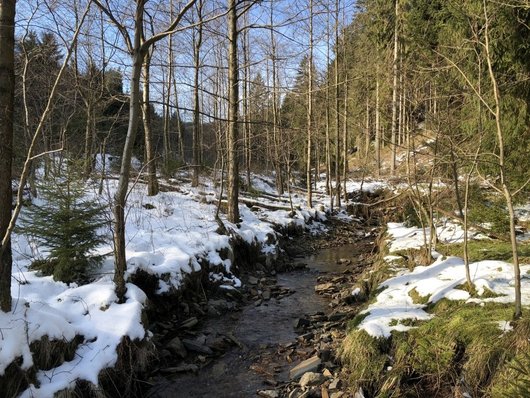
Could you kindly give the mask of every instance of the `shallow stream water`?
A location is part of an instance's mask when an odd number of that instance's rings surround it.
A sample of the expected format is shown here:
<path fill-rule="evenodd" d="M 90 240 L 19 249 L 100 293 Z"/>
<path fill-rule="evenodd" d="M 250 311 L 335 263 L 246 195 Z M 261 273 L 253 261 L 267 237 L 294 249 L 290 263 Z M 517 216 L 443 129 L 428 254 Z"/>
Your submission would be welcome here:
<path fill-rule="evenodd" d="M 216 358 L 196 374 L 190 373 L 177 375 L 153 386 L 146 397 L 152 398 L 235 397 L 239 398 L 256 397 L 256 390 L 270 388 L 264 384 L 267 370 L 273 373 L 273 369 L 263 369 L 259 373 L 251 368 L 262 356 L 274 351 L 281 344 L 286 344 L 296 339 L 297 335 L 293 324 L 299 318 L 320 312 L 328 313 L 328 301 L 314 293 L 314 288 L 318 276 L 324 273 L 339 273 L 345 269 L 345 265 L 337 263 L 342 258 L 355 258 L 360 246 L 356 244 L 349 244 L 344 246 L 320 250 L 314 254 L 294 261 L 307 264 L 307 269 L 277 274 L 277 285 L 295 291 L 292 295 L 277 300 L 273 298 L 259 306 L 248 304 L 240 312 L 230 313 L 218 318 L 210 318 L 204 321 L 203 331 L 221 331 L 225 333 L 232 333 L 243 346 L 230 349 L 223 356 Z M 289 369 L 295 365 L 284 362 L 274 364 L 277 371 L 276 378 L 281 381 L 287 381 Z"/>

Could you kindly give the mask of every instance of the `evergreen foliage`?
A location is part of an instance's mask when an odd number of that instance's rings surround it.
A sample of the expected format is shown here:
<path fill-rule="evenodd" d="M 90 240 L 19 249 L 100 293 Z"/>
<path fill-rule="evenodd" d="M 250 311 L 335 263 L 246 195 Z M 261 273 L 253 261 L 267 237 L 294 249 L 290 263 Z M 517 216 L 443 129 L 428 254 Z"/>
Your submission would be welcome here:
<path fill-rule="evenodd" d="M 39 269 L 45 274 L 53 274 L 54 279 L 68 283 L 74 282 L 83 283 L 89 281 L 91 271 L 101 265 L 102 257 L 91 252 L 104 241 L 98 230 L 106 223 L 103 216 L 104 207 L 86 196 L 86 188 L 83 181 L 79 178 L 71 178 L 74 173 L 70 172 L 67 177 L 57 176 L 52 176 L 42 182 L 39 187 L 40 197 L 39 203 L 34 203 L 30 205 L 21 217 L 21 223 L 20 232 L 28 235 L 39 244 L 49 249 L 49 253 L 45 259 L 34 262 L 33 267 Z"/>

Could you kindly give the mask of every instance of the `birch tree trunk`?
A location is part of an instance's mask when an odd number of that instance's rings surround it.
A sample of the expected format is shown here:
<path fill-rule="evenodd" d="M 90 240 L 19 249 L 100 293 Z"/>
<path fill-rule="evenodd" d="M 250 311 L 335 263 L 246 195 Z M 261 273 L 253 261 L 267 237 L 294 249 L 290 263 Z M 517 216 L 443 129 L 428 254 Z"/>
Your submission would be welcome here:
<path fill-rule="evenodd" d="M 153 139 L 151 125 L 150 89 L 150 74 L 151 52 L 149 52 L 144 56 L 143 69 L 143 85 L 142 96 L 143 94 L 142 109 L 145 146 L 145 160 L 147 165 L 148 179 L 147 190 L 148 188 L 148 196 L 154 196 L 158 194 L 159 190 L 156 172 L 157 168 L 156 163 L 155 152 L 153 146 Z"/>

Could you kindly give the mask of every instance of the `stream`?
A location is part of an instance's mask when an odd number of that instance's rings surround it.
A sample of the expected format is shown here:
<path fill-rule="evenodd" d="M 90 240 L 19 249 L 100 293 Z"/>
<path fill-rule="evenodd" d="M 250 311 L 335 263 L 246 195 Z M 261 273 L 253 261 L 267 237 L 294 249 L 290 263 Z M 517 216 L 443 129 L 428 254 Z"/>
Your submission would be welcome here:
<path fill-rule="evenodd" d="M 284 356 L 276 355 L 279 347 L 284 347 L 296 340 L 298 335 L 295 324 L 299 319 L 316 314 L 329 313 L 329 300 L 314 293 L 318 276 L 340 274 L 346 270 L 347 265 L 338 260 L 355 258 L 364 247 L 358 243 L 353 243 L 331 248 L 318 250 L 315 254 L 295 259 L 293 263 L 304 264 L 308 267 L 275 275 L 276 285 L 281 288 L 287 288 L 292 293 L 280 299 L 274 297 L 261 303 L 251 303 L 244 306 L 241 311 L 227 313 L 220 317 L 208 317 L 202 322 L 201 332 L 207 335 L 218 333 L 234 336 L 239 345 L 229 349 L 221 356 L 214 359 L 197 372 L 179 373 L 157 381 L 145 396 L 152 398 L 174 397 L 239 397 L 255 397 L 258 390 L 275 387 L 275 383 L 286 383 L 289 379 L 289 371 L 297 362 L 289 363 Z"/>

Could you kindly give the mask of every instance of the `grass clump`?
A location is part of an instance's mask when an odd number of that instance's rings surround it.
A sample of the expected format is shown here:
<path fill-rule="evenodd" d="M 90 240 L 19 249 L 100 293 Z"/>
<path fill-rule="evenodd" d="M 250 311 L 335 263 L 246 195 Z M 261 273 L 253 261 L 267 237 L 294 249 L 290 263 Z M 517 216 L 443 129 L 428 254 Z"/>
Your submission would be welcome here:
<path fill-rule="evenodd" d="M 513 331 L 502 331 L 498 322 L 511 319 L 513 310 L 511 304 L 487 303 L 483 306 L 442 299 L 429 307 L 434 316 L 430 321 L 412 323 L 413 329 L 406 332 L 393 332 L 389 339 L 374 338 L 362 330 L 354 329 L 349 332 L 342 346 L 341 359 L 350 368 L 353 382 L 371 396 L 451 396 L 458 390 L 474 396 L 487 397 L 505 397 L 504 392 L 509 391 L 512 396 L 525 396 L 521 392 L 530 391 L 530 321 L 518 321 Z"/>
<path fill-rule="evenodd" d="M 470 262 L 476 262 L 486 260 L 500 260 L 509 262 L 513 260 L 511 243 L 506 241 L 494 240 L 472 240 L 468 242 L 469 258 Z M 463 256 L 463 243 L 456 243 L 454 244 L 439 244 L 437 247 L 437 251 L 446 256 Z M 521 264 L 530 259 L 530 244 L 521 242 L 518 243 L 518 255 L 519 253 Z"/>
<path fill-rule="evenodd" d="M 433 307 L 433 312 L 437 315 L 431 320 L 410 331 L 396 348 L 396 360 L 402 368 L 407 369 L 408 376 L 421 375 L 418 380 L 426 393 L 436 394 L 455 387 L 459 380 L 464 380 L 471 396 L 484 396 L 485 390 L 491 381 L 492 377 L 503 364 L 508 353 L 505 336 L 499 328 L 498 321 L 510 319 L 513 311 L 509 305 L 489 304 L 483 307 L 477 305 L 450 303 L 443 301 Z"/>
<path fill-rule="evenodd" d="M 516 321 L 510 322 L 514 329 L 510 333 L 506 334 L 507 345 L 510 355 L 502 368 L 494 376 L 488 394 L 491 398 L 526 397 L 530 396 L 530 318 L 523 318 Z"/>
<path fill-rule="evenodd" d="M 348 365 L 351 375 L 352 382 L 367 392 L 374 391 L 374 380 L 381 380 L 381 374 L 384 370 L 387 363 L 387 355 L 384 353 L 389 343 L 383 338 L 375 338 L 371 336 L 364 330 L 354 329 L 346 336 L 339 353 L 342 362 Z"/>

